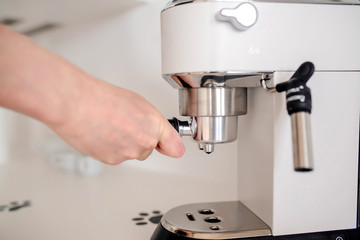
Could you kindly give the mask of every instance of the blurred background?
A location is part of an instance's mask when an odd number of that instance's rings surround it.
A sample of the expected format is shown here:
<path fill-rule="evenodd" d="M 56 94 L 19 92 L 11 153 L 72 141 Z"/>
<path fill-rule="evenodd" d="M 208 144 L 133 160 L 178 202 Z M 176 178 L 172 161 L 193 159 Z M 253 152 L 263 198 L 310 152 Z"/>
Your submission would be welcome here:
<path fill-rule="evenodd" d="M 197 149 L 197 145 L 191 139 L 183 138 L 186 149 L 185 155 L 179 159 L 173 159 L 154 152 L 146 161 L 128 161 L 118 166 L 107 166 L 79 153 L 72 149 L 42 123 L 12 111 L 0 107 L 0 239 L 126 239 L 149 239 L 156 225 L 144 218 L 142 225 L 132 219 L 142 213 L 148 213 L 148 217 L 160 215 L 173 207 L 183 204 L 204 201 L 236 200 L 237 160 L 236 143 L 217 146 L 215 152 L 209 155 Z M 14 0 L 0 0 L 0 21 L 15 30 L 27 35 L 35 42 L 68 60 L 94 76 L 108 82 L 134 91 L 146 98 L 168 118 L 178 115 L 178 93 L 161 76 L 161 51 L 160 12 L 168 1 L 163 0 Z"/>

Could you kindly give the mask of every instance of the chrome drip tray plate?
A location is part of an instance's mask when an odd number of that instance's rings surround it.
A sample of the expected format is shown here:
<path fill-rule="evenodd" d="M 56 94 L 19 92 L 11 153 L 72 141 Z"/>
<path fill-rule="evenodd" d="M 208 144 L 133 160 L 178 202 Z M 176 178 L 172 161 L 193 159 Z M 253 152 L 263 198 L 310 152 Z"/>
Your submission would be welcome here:
<path fill-rule="evenodd" d="M 234 201 L 230 202 L 201 203 L 185 205 L 177 207 L 167 212 L 163 217 L 160 224 L 168 231 L 181 236 L 198 239 L 228 239 L 263 236 L 271 236 L 271 229 L 259 218 L 239 201 Z"/>

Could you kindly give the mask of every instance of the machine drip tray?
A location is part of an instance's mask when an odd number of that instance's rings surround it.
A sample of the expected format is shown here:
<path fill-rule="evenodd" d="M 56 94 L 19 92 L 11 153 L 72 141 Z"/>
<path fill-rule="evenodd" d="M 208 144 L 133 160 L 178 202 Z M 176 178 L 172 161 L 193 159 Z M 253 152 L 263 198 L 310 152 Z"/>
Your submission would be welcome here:
<path fill-rule="evenodd" d="M 173 234 L 188 238 L 201 239 L 231 239 L 252 237 L 265 236 L 271 236 L 271 229 L 259 218 L 239 201 L 234 201 L 232 202 L 202 203 L 186 205 L 174 208 L 164 215 L 161 221 L 161 226 L 168 231 Z M 155 240 L 156 238 L 151 239 Z"/>
<path fill-rule="evenodd" d="M 272 236 L 270 228 L 259 218 L 251 211 L 240 202 L 233 202 L 202 203 L 186 205 L 174 208 L 166 213 L 162 218 L 160 223 L 153 234 L 150 240 L 183 240 L 204 239 L 208 240 L 217 239 L 226 240 L 230 239 L 235 240 L 315 240 L 356 240 L 360 239 L 360 228 L 356 229 L 334 231 L 313 233 L 309 233 L 281 236 Z"/>

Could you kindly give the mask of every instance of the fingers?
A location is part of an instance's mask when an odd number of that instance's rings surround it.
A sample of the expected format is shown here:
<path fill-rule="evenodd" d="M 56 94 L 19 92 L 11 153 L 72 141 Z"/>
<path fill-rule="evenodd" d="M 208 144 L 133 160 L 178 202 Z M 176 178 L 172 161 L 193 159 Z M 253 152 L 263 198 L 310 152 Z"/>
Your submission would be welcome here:
<path fill-rule="evenodd" d="M 184 154 L 185 150 L 185 148 L 183 144 L 180 136 L 177 131 L 173 128 L 169 122 L 165 119 L 163 130 L 158 143 L 156 150 L 161 153 L 168 156 L 173 157 L 179 158 L 180 157 Z"/>

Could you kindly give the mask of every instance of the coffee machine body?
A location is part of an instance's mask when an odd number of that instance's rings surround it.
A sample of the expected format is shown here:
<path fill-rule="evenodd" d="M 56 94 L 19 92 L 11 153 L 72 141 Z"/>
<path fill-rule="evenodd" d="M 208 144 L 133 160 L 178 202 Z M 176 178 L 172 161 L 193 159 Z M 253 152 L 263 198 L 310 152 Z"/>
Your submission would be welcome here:
<path fill-rule="evenodd" d="M 358 236 L 359 192 L 359 135 L 360 79 L 360 3 L 356 1 L 307 0 L 283 1 L 191 1 L 179 0 L 170 2 L 161 13 L 162 35 L 162 69 L 164 78 L 174 87 L 179 89 L 180 115 L 192 117 L 192 124 L 189 133 L 200 146 L 210 153 L 216 144 L 237 140 L 238 166 L 238 201 L 234 202 L 192 204 L 177 207 L 165 214 L 151 240 L 180 239 L 239 239 L 257 237 L 267 237 L 299 236 L 304 240 L 318 234 L 318 239 L 330 239 L 334 236 Z M 277 85 L 290 79 L 301 63 L 308 61 L 314 63 L 316 69 L 308 84 L 311 89 L 312 102 L 311 119 L 311 142 L 308 148 L 314 161 L 306 172 L 293 171 L 294 145 L 294 128 L 297 122 L 291 122 L 286 110 L 287 101 L 283 93 L 268 93 Z M 230 133 L 236 131 L 235 139 Z M 220 99 L 214 104 L 213 99 Z M 214 132 L 221 133 L 214 137 Z"/>

